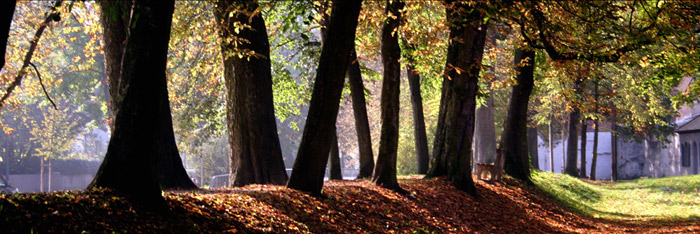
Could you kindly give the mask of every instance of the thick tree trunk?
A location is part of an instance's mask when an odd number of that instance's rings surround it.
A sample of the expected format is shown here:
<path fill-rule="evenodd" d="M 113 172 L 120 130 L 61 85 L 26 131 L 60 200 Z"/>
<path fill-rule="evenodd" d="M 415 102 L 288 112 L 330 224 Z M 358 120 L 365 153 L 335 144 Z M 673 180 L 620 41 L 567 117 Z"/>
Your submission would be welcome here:
<path fill-rule="evenodd" d="M 501 138 L 500 148 L 505 151 L 505 160 L 504 171 L 515 178 L 520 179 L 528 183 L 532 183 L 530 179 L 530 166 L 528 154 L 527 127 L 527 121 L 528 103 L 534 84 L 534 63 L 535 51 L 522 48 L 517 48 L 514 52 L 514 64 L 517 73 L 516 78 L 517 85 L 513 86 L 511 98 L 509 102 L 508 109 Z"/>
<path fill-rule="evenodd" d="M 568 131 L 569 133 L 567 147 L 566 162 L 565 173 L 571 176 L 575 177 L 579 176 L 577 164 L 578 154 L 578 136 L 577 131 L 581 113 L 579 107 L 573 106 L 572 110 L 569 114 L 569 120 Z M 580 96 L 581 93 L 583 80 L 580 78 L 576 78 L 574 85 L 574 89 L 576 94 Z"/>
<path fill-rule="evenodd" d="M 612 106 L 611 130 L 611 161 L 612 171 L 611 180 L 613 181 L 617 181 L 618 177 L 618 165 L 617 138 L 617 118 L 616 107 Z"/>
<path fill-rule="evenodd" d="M 598 121 L 597 117 L 594 121 L 594 135 L 593 144 L 592 159 L 591 166 L 590 179 L 592 180 L 596 180 L 597 155 L 598 153 L 598 139 L 599 127 Z M 598 82 L 596 81 L 594 85 L 594 91 L 595 107 L 594 111 L 597 116 L 598 110 L 598 105 L 597 107 L 598 99 Z"/>
<path fill-rule="evenodd" d="M 538 139 L 537 128 L 538 127 L 534 126 L 532 127 L 528 127 L 527 130 L 527 139 L 528 151 L 530 156 L 531 166 L 535 169 L 539 170 L 540 168 L 539 164 L 538 145 Z"/>
<path fill-rule="evenodd" d="M 130 1 L 99 1 L 102 10 L 100 18 L 103 29 L 103 38 L 104 44 L 105 62 L 104 66 L 108 81 L 109 89 L 109 95 L 108 99 L 111 100 L 109 108 L 113 122 L 119 110 L 123 98 L 125 94 L 125 89 L 120 88 L 120 83 L 121 65 L 124 54 L 125 41 L 127 36 L 131 9 L 132 5 Z M 161 103 L 159 106 L 163 109 L 159 112 L 161 115 L 160 127 L 161 135 L 158 154 L 158 174 L 160 186 L 165 189 L 195 189 L 197 187 L 190 179 L 183 165 L 178 151 L 172 126 L 173 126 L 167 91 L 159 97 Z"/>
<path fill-rule="evenodd" d="M 448 181 L 452 182 L 456 188 L 476 196 L 476 189 L 472 180 L 471 173 L 472 143 L 474 131 L 474 125 L 476 102 L 476 93 L 478 89 L 478 81 L 487 30 L 483 18 L 483 13 L 480 9 L 484 7 L 482 1 L 473 6 L 459 1 L 448 1 L 446 9 L 447 20 L 450 26 L 449 41 L 442 97 L 433 154 L 433 162 L 427 176 L 433 177 L 446 175 Z"/>
<path fill-rule="evenodd" d="M 338 144 L 337 131 L 336 134 L 333 134 L 332 138 L 330 155 L 329 164 L 329 171 L 330 171 L 329 175 L 329 179 L 332 180 L 341 180 L 343 179 L 342 175 L 341 164 L 339 149 Z"/>
<path fill-rule="evenodd" d="M 227 125 L 229 139 L 231 170 L 230 180 L 232 186 L 243 186 L 249 184 L 284 184 L 288 179 L 285 168 L 278 136 L 274 111 L 269 43 L 264 20 L 258 9 L 258 4 L 256 0 L 241 1 L 223 0 L 216 3 L 215 15 L 220 28 L 220 37 L 224 42 L 221 46 L 224 63 L 224 77 L 226 81 L 227 97 Z M 251 53 L 247 56 L 236 56 L 234 52 Z M 240 25 L 246 25 L 251 26 L 240 29 Z M 231 38 L 237 38 L 237 40 L 227 40 Z"/>
<path fill-rule="evenodd" d="M 161 210 L 165 209 L 166 205 L 161 193 L 158 177 L 158 162 L 161 140 L 161 113 L 164 109 L 161 98 L 167 95 L 166 68 L 167 56 L 174 1 L 148 0 L 136 2 L 132 14 L 139 14 L 139 21 L 132 21 L 130 34 L 127 39 L 121 72 L 120 89 L 125 92 L 115 120 L 115 125 L 105 158 L 90 187 L 99 187 L 110 188 L 123 193 L 134 202 L 150 209 Z"/>
<path fill-rule="evenodd" d="M 405 4 L 400 0 L 395 0 L 389 4 L 388 0 L 385 10 L 387 17 L 381 31 L 381 54 L 383 66 L 383 77 L 381 99 L 381 117 L 382 121 L 379 151 L 376 164 L 373 172 L 372 181 L 379 186 L 399 192 L 406 192 L 398 185 L 396 163 L 397 162 L 400 98 L 399 100 L 401 68 L 399 61 L 401 57 L 401 49 L 398 42 L 398 34 L 395 32 L 403 20 L 401 11 Z"/>
<path fill-rule="evenodd" d="M 324 169 L 328 159 L 331 138 L 336 121 L 345 73 L 350 61 L 350 51 L 352 50 L 355 38 L 355 32 L 361 4 L 361 0 L 334 0 L 332 4 L 330 20 L 325 33 L 326 40 L 323 44 L 307 118 L 298 152 L 287 187 L 311 193 L 315 195 L 320 195 L 323 183 Z"/>
<path fill-rule="evenodd" d="M 365 88 L 364 87 L 361 74 L 359 62 L 357 58 L 354 44 L 350 56 L 350 64 L 348 68 L 348 77 L 351 93 L 352 103 L 359 148 L 359 160 L 360 166 L 357 178 L 371 178 L 374 167 L 374 160 L 372 148 L 371 136 L 364 93 Z"/>
<path fill-rule="evenodd" d="M 0 71 L 4 66 L 5 62 L 5 58 L 6 48 L 12 21 L 13 15 L 15 8 L 16 4 L 16 0 L 6 0 L 1 3 L 2 13 L 0 19 Z"/>
<path fill-rule="evenodd" d="M 581 125 L 581 136 L 580 151 L 581 157 L 580 162 L 581 164 L 579 177 L 582 178 L 586 178 L 587 173 L 586 162 L 586 152 L 587 130 L 586 132 L 587 128 L 586 118 L 582 118 Z"/>
<path fill-rule="evenodd" d="M 407 76 L 410 90 L 412 109 L 414 124 L 414 140 L 418 169 L 417 173 L 422 174 L 426 174 L 428 170 L 430 157 L 427 142 L 427 136 L 425 127 L 425 123 L 422 99 L 420 88 L 420 76 L 414 68 L 412 64 L 412 59 L 408 59 L 409 64 L 407 66 Z"/>

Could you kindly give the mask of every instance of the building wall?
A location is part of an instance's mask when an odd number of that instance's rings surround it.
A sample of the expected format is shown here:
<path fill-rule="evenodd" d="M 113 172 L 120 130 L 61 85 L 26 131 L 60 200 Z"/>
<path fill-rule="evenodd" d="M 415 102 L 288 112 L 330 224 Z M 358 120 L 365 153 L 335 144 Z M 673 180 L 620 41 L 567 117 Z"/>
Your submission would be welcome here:
<path fill-rule="evenodd" d="M 93 174 L 64 175 L 60 173 L 54 172 L 51 177 L 51 191 L 74 190 L 81 189 L 85 189 L 91 181 L 94 176 Z M 9 179 L 12 186 L 18 188 L 19 192 L 25 193 L 36 192 L 40 192 L 40 174 L 10 174 Z M 48 173 L 44 173 L 44 191 L 48 193 Z"/>
<path fill-rule="evenodd" d="M 678 160 L 678 164 L 680 169 L 681 175 L 685 175 L 698 174 L 698 171 L 700 171 L 700 165 L 697 165 L 700 163 L 700 159 L 697 158 L 699 153 L 693 150 L 693 143 L 700 144 L 700 132 L 692 132 L 690 133 L 681 133 L 677 134 L 679 143 L 678 142 L 679 148 L 681 143 L 688 143 L 690 146 L 690 165 L 687 167 L 683 167 L 681 163 L 681 158 L 679 154 Z M 678 151 L 680 155 L 680 150 L 678 150 Z"/>

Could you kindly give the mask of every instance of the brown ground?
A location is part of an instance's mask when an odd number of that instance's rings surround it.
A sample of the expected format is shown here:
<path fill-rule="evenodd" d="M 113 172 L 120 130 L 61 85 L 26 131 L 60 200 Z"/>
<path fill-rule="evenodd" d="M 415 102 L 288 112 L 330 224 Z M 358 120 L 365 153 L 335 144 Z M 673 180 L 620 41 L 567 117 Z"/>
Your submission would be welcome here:
<path fill-rule="evenodd" d="M 506 179 L 506 183 L 489 184 L 482 182 L 476 183 L 480 198 L 474 198 L 456 190 L 442 179 L 431 179 L 425 180 L 414 177 L 400 180 L 402 187 L 409 191 L 410 195 L 402 195 L 371 185 L 366 181 L 337 181 L 327 182 L 324 188 L 325 198 L 312 197 L 300 192 L 277 186 L 248 186 L 243 188 L 164 194 L 172 212 L 163 216 L 140 211 L 118 196 L 105 190 L 42 194 L 33 194 L 6 196 L 0 194 L 0 233 L 10 232 L 33 233 L 59 232 L 78 233 L 85 231 L 92 233 L 114 232 L 217 233 L 221 232 L 244 233 L 432 233 L 617 233 L 621 232 L 644 233 L 687 233 L 700 232 L 700 224 L 689 222 L 677 222 L 655 221 L 650 222 L 610 221 L 584 217 L 559 206 L 556 202 L 534 188 L 522 186 L 512 179 Z"/>

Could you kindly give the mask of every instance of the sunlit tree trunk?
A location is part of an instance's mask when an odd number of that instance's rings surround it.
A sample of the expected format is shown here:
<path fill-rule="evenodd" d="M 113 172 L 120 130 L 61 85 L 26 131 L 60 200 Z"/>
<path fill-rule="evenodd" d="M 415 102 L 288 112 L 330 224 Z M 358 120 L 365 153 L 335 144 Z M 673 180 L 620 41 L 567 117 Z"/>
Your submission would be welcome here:
<path fill-rule="evenodd" d="M 232 186 L 243 186 L 249 184 L 285 184 L 288 178 L 286 173 L 280 144 L 278 136 L 274 111 L 269 43 L 265 23 L 261 14 L 258 10 L 258 3 L 254 0 L 243 1 L 221 0 L 216 3 L 215 15 L 220 29 L 221 46 L 224 63 L 224 75 L 227 92 L 227 126 L 229 137 L 231 171 L 230 180 Z M 237 53 L 243 53 L 245 56 L 238 56 Z M 250 27 L 240 28 L 242 24 Z"/>
<path fill-rule="evenodd" d="M 383 77 L 381 97 L 381 119 L 382 121 L 379 151 L 372 178 L 373 182 L 378 185 L 399 192 L 406 192 L 398 185 L 396 163 L 397 162 L 400 98 L 399 100 L 401 67 L 400 68 L 401 49 L 398 42 L 398 33 L 395 32 L 403 19 L 402 13 L 399 11 L 404 8 L 404 3 L 400 0 L 395 0 L 392 2 L 387 1 L 385 12 L 387 17 L 381 31 L 381 55 L 383 66 Z"/>
<path fill-rule="evenodd" d="M 472 144 L 479 73 L 483 54 L 487 28 L 481 10 L 483 2 L 479 2 L 475 5 L 469 5 L 460 1 L 447 1 L 446 12 L 450 32 L 445 74 L 437 129 L 434 144 L 432 165 L 428 172 L 427 177 L 447 176 L 447 180 L 453 183 L 456 188 L 476 196 L 476 190 L 471 175 Z"/>
<path fill-rule="evenodd" d="M 105 158 L 90 186 L 95 187 L 111 188 L 124 194 L 132 201 L 145 207 L 156 210 L 164 210 L 166 205 L 161 193 L 158 177 L 158 162 L 161 140 L 161 116 L 164 109 L 162 98 L 167 95 L 166 69 L 168 45 L 174 5 L 174 1 L 151 0 L 137 1 L 132 13 L 139 15 L 139 19 L 132 22 L 130 32 L 126 42 L 124 57 L 121 68 L 120 85 L 124 95 L 115 120 L 114 127 Z"/>
<path fill-rule="evenodd" d="M 350 51 L 352 50 L 355 38 L 355 32 L 361 4 L 361 0 L 334 0 L 332 4 L 331 16 L 325 34 L 326 41 L 323 43 L 307 117 L 298 152 L 287 187 L 316 195 L 320 195 L 323 184 L 324 169 L 328 159 L 333 131 L 336 121 L 346 70 L 350 61 Z"/>
<path fill-rule="evenodd" d="M 358 139 L 359 155 L 359 172 L 357 178 L 368 178 L 372 176 L 372 172 L 374 168 L 374 160 L 372 148 L 372 141 L 367 112 L 364 90 L 365 90 L 362 79 L 359 61 L 357 61 L 356 51 L 353 44 L 350 60 L 351 63 L 348 68 L 348 77 L 351 93 L 352 103 L 356 130 Z"/>
<path fill-rule="evenodd" d="M 13 16 L 16 4 L 16 0 L 5 0 L 0 3 L 2 14 L 0 18 L 0 71 L 4 66 L 5 62 L 5 58 L 6 48 Z"/>
<path fill-rule="evenodd" d="M 125 44 L 129 28 L 130 14 L 132 5 L 130 1 L 98 1 L 102 9 L 100 18 L 103 29 L 103 41 L 105 64 L 104 63 L 105 72 L 108 78 L 109 92 L 109 97 L 106 97 L 111 101 L 109 108 L 111 114 L 110 118 L 114 121 L 126 91 L 120 84 Z M 190 179 L 183 166 L 176 143 L 173 128 L 170 105 L 166 89 L 166 93 L 159 95 L 161 121 L 159 121 L 161 134 L 158 153 L 159 161 L 158 174 L 160 186 L 166 189 L 195 189 L 197 187 Z"/>

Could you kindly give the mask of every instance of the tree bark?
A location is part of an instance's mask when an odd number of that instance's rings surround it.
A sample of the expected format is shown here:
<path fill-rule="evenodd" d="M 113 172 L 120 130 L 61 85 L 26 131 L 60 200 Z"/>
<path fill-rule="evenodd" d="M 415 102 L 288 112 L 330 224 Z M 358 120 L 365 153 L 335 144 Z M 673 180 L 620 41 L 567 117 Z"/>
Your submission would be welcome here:
<path fill-rule="evenodd" d="M 581 157 L 580 162 L 581 164 L 579 177 L 582 178 L 586 178 L 587 171 L 586 164 L 586 152 L 587 130 L 586 132 L 587 128 L 586 118 L 582 118 L 581 123 L 581 136 L 580 151 Z"/>
<path fill-rule="evenodd" d="M 383 66 L 383 77 L 381 99 L 381 117 L 382 121 L 379 151 L 376 164 L 373 172 L 372 181 L 379 186 L 399 192 L 406 192 L 398 185 L 396 164 L 397 160 L 400 99 L 399 100 L 401 68 L 399 60 L 401 57 L 401 49 L 398 42 L 398 34 L 395 32 L 403 20 L 401 10 L 404 6 L 403 0 L 395 0 L 392 2 L 386 1 L 385 14 L 387 17 L 381 31 L 381 55 Z"/>
<path fill-rule="evenodd" d="M 372 176 L 374 165 L 374 160 L 372 148 L 372 142 L 364 93 L 365 88 L 363 84 L 359 62 L 357 59 L 356 52 L 353 44 L 353 46 L 350 57 L 350 64 L 348 68 L 348 78 L 351 92 L 352 104 L 358 141 L 359 151 L 359 160 L 360 166 L 357 178 L 368 178 Z"/>
<path fill-rule="evenodd" d="M 457 1 L 447 1 L 446 13 L 450 31 L 445 74 L 438 122 L 433 153 L 433 162 L 426 176 L 433 177 L 446 175 L 448 181 L 452 182 L 455 187 L 472 195 L 476 195 L 476 189 L 472 180 L 471 173 L 472 142 L 473 138 L 476 101 L 476 94 L 478 87 L 478 81 L 485 41 L 486 31 L 486 25 L 483 19 L 483 2 L 479 2 L 475 5 L 470 5 Z"/>
<path fill-rule="evenodd" d="M 611 130 L 611 163 L 612 169 L 611 180 L 613 181 L 617 181 L 618 177 L 618 170 L 617 163 L 618 165 L 617 138 L 617 118 L 616 107 L 612 106 Z"/>
<path fill-rule="evenodd" d="M 243 186 L 249 184 L 284 184 L 288 178 L 286 173 L 280 144 L 278 136 L 274 111 L 269 43 L 265 23 L 260 11 L 256 11 L 259 7 L 256 0 L 240 1 L 222 0 L 217 2 L 215 13 L 220 29 L 220 37 L 223 42 L 221 47 L 224 63 L 224 75 L 227 92 L 227 120 L 228 138 L 230 150 L 229 154 L 231 171 L 230 180 L 232 186 Z M 236 52 L 246 54 L 245 56 L 237 56 Z M 250 25 L 239 30 L 240 25 Z"/>
<path fill-rule="evenodd" d="M 578 177 L 579 176 L 577 164 L 578 154 L 578 136 L 577 131 L 581 113 L 579 107 L 573 105 L 572 110 L 569 114 L 569 120 L 568 131 L 569 133 L 567 145 L 567 156 L 565 172 L 567 174 L 574 177 Z M 577 77 L 574 84 L 574 90 L 577 96 L 581 95 L 583 79 Z"/>
<path fill-rule="evenodd" d="M 420 87 L 420 76 L 413 66 L 413 60 L 409 57 L 407 68 L 407 77 L 409 85 L 411 99 L 413 119 L 414 121 L 414 138 L 415 150 L 418 167 L 417 174 L 426 174 L 428 170 L 430 157 L 427 142 L 427 136 L 425 127 L 425 123 L 422 99 Z"/>
<path fill-rule="evenodd" d="M 130 16 L 132 5 L 131 1 L 99 1 L 100 5 L 102 9 L 100 18 L 103 29 L 103 35 L 105 59 L 105 72 L 108 78 L 109 92 L 111 102 L 109 106 L 113 121 L 117 114 L 126 91 L 120 84 L 125 44 L 129 28 Z M 159 105 L 162 109 L 159 113 L 161 114 L 159 123 L 160 127 L 161 135 L 158 153 L 158 174 L 160 186 L 165 189 L 196 189 L 197 187 L 190 179 L 182 163 L 176 143 L 173 128 L 171 113 L 167 91 L 159 96 L 161 104 Z"/>
<path fill-rule="evenodd" d="M 328 159 L 331 138 L 336 121 L 345 73 L 349 63 L 350 53 L 354 43 L 358 17 L 361 6 L 361 0 L 333 0 L 330 20 L 325 33 L 326 40 L 323 44 L 307 118 L 298 152 L 287 187 L 316 195 L 320 195 L 323 183 L 324 169 Z"/>
<path fill-rule="evenodd" d="M 512 94 L 508 105 L 508 109 L 501 138 L 500 148 L 505 151 L 505 160 L 504 171 L 512 176 L 525 182 L 531 184 L 530 175 L 530 166 L 528 154 L 527 123 L 528 102 L 534 85 L 534 65 L 535 51 L 522 48 L 517 48 L 514 52 L 514 64 L 517 75 L 516 76 L 517 85 L 512 87 Z"/>
<path fill-rule="evenodd" d="M 599 130 L 598 117 L 594 121 L 594 133 L 593 146 L 592 159 L 591 166 L 590 179 L 592 180 L 596 180 L 596 174 L 598 147 L 598 136 Z M 594 85 L 594 92 L 595 106 L 594 111 L 597 117 L 598 110 L 598 82 L 596 81 Z"/>
<path fill-rule="evenodd" d="M 343 179 L 341 167 L 341 163 L 338 144 L 337 131 L 336 134 L 333 134 L 332 138 L 330 155 L 329 166 L 330 170 L 329 177 L 330 180 L 341 180 Z"/>
<path fill-rule="evenodd" d="M 530 158 L 531 166 L 535 169 L 539 170 L 540 168 L 539 164 L 538 145 L 538 139 L 537 128 L 538 127 L 534 126 L 532 127 L 528 127 L 527 130 L 527 138 L 528 152 L 530 156 Z"/>
<path fill-rule="evenodd" d="M 125 91 L 120 107 L 115 120 L 115 128 L 111 138 L 105 158 L 96 175 L 89 187 L 99 187 L 110 188 L 123 193 L 132 201 L 150 209 L 162 211 L 166 209 L 166 204 L 161 194 L 158 176 L 158 162 L 161 140 L 161 115 L 163 102 L 161 98 L 167 95 L 166 68 L 168 47 L 174 5 L 174 1 L 146 0 L 135 2 L 132 13 L 139 16 L 139 20 L 132 21 L 131 30 L 126 43 L 120 78 L 120 89 Z"/>
<path fill-rule="evenodd" d="M 551 112 L 549 116 L 551 118 L 550 119 L 548 127 L 548 131 L 549 147 L 549 151 L 550 167 L 550 171 L 553 172 L 554 172 L 554 164 L 553 160 L 554 160 L 553 152 L 554 148 L 553 141 L 553 131 L 552 127 L 553 121 L 553 115 Z"/>
<path fill-rule="evenodd" d="M 2 15 L 0 19 L 0 50 L 1 54 L 0 59 L 0 71 L 4 67 L 5 61 L 5 57 L 7 42 L 9 38 L 9 34 L 11 26 L 13 16 L 17 1 L 15 0 L 6 0 L 1 3 L 2 5 Z"/>

